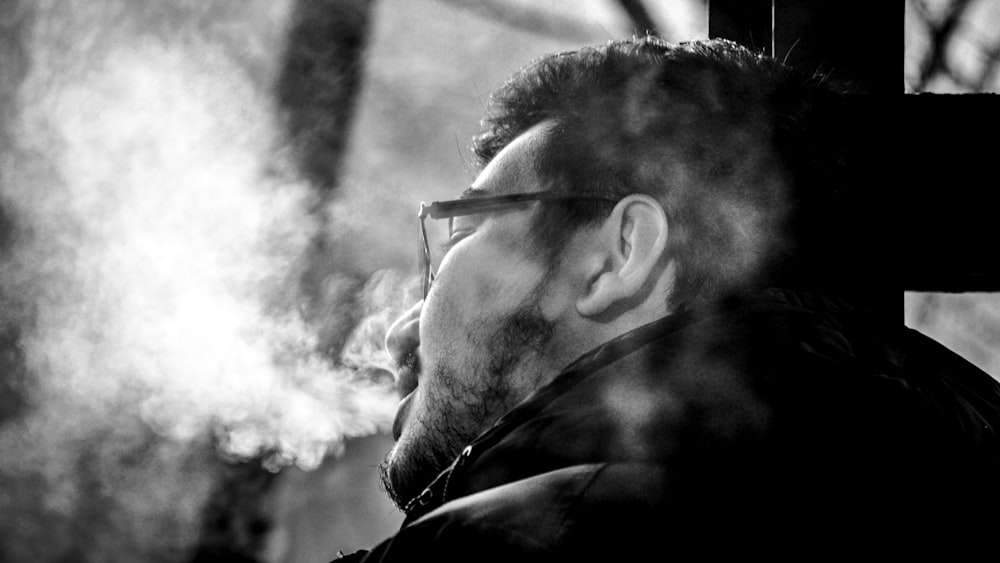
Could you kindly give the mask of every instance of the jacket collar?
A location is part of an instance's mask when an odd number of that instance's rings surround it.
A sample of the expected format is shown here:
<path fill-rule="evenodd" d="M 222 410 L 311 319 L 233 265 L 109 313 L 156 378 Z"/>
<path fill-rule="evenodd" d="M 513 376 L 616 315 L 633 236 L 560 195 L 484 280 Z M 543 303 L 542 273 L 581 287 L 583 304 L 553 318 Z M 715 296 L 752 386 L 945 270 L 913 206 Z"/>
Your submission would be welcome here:
<path fill-rule="evenodd" d="M 552 403 L 615 362 L 636 354 L 642 354 L 644 348 L 659 348 L 655 344 L 674 334 L 706 322 L 711 323 L 749 308 L 761 308 L 811 314 L 821 311 L 823 316 L 831 315 L 843 318 L 850 313 L 850 307 L 841 302 L 828 299 L 819 295 L 778 289 L 772 289 L 752 296 L 745 295 L 730 299 L 701 305 L 680 311 L 632 330 L 588 352 L 573 362 L 548 384 L 542 387 L 505 415 L 462 450 L 450 466 L 439 474 L 424 491 L 404 508 L 407 515 L 404 526 L 454 498 L 475 492 L 476 487 L 468 488 L 470 472 L 478 459 L 516 431 L 538 418 Z"/>
<path fill-rule="evenodd" d="M 463 478 L 462 471 L 483 452 L 490 448 L 516 428 L 535 417 L 554 400 L 586 378 L 611 363 L 637 350 L 651 341 L 679 329 L 688 323 L 690 315 L 686 312 L 679 312 L 649 323 L 617 337 L 584 354 L 568 366 L 552 381 L 538 390 L 502 417 L 464 449 L 449 466 L 436 477 L 420 495 L 410 501 L 403 509 L 407 515 L 404 526 L 415 520 L 455 497 L 455 484 Z"/>

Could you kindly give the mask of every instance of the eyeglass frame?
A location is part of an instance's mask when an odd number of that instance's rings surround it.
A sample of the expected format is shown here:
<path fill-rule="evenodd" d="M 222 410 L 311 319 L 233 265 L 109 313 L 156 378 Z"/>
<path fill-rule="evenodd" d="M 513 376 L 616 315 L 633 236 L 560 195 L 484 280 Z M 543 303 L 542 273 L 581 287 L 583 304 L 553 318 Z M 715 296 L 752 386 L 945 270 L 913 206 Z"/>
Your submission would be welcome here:
<path fill-rule="evenodd" d="M 474 196 L 463 199 L 439 201 L 428 204 L 421 202 L 418 217 L 420 225 L 421 247 L 421 269 L 422 295 L 425 300 L 435 277 L 433 269 L 425 223 L 427 217 L 434 219 L 450 219 L 457 217 L 498 211 L 538 201 L 602 200 L 616 203 L 620 199 L 612 197 L 564 192 L 543 192 L 536 192 L 505 194 L 486 196 Z"/>

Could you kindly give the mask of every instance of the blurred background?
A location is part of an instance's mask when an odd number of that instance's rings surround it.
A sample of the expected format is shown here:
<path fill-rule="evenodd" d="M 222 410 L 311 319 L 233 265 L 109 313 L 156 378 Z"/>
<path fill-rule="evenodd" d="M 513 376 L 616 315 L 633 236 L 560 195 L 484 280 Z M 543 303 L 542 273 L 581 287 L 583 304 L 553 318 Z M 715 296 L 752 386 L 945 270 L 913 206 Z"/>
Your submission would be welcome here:
<path fill-rule="evenodd" d="M 316 562 L 372 545 L 392 533 L 402 519 L 380 492 L 375 468 L 392 442 L 386 435 L 397 402 L 380 340 L 392 318 L 415 301 L 416 204 L 459 194 L 475 175 L 467 149 L 489 94 L 510 73 L 543 54 L 653 30 L 671 42 L 708 37 L 706 0 L 0 0 L 0 561 L 209 561 Z M 904 88 L 906 92 L 972 93 L 1000 90 L 1000 4 L 991 0 L 906 0 Z M 995 294 L 906 293 L 904 320 L 998 376 L 1000 301 Z"/>
<path fill-rule="evenodd" d="M 904 61 L 904 89 L 908 93 L 967 94 L 1000 92 L 1000 3 L 993 0 L 906 0 L 904 23 L 905 54 Z M 1000 293 L 919 293 L 907 292 L 904 297 L 905 324 L 936 339 L 995 377 L 1000 377 Z M 927 139 L 927 143 L 944 143 L 946 139 Z M 914 228 L 934 228 L 929 225 L 914 225 Z"/>

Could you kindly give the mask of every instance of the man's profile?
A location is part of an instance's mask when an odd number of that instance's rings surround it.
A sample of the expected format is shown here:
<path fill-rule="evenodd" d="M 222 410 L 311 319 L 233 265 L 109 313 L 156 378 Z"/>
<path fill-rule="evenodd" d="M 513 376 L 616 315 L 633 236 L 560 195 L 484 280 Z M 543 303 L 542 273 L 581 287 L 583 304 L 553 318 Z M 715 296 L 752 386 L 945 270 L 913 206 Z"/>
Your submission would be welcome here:
<path fill-rule="evenodd" d="M 879 549 L 934 533 L 976 541 L 991 520 L 970 516 L 975 506 L 996 510 L 1000 387 L 991 377 L 876 310 L 883 293 L 865 210 L 854 206 L 866 190 L 850 172 L 850 139 L 843 96 L 820 76 L 805 75 L 724 40 L 671 45 L 648 36 L 550 56 L 526 67 L 495 92 L 474 147 L 482 171 L 457 200 L 423 206 L 419 221 L 448 220 L 445 248 L 423 238 L 424 299 L 390 328 L 386 345 L 397 365 L 401 404 L 393 430 L 396 443 L 382 467 L 385 489 L 408 517 L 397 535 L 357 558 L 367 561 L 424 560 L 593 560 L 670 554 L 795 553 L 798 546 L 847 552 L 873 541 Z"/>

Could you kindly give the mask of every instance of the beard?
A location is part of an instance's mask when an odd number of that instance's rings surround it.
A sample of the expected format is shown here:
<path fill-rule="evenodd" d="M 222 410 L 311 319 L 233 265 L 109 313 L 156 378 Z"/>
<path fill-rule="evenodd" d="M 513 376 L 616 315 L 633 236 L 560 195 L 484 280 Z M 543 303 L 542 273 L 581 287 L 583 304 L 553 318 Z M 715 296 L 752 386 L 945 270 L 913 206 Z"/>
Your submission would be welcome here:
<path fill-rule="evenodd" d="M 554 323 L 545 319 L 539 309 L 537 291 L 512 313 L 499 319 L 483 319 L 467 330 L 468 337 L 464 344 L 473 354 L 465 366 L 440 363 L 429 376 L 436 383 L 426 389 L 425 403 L 437 407 L 425 418 L 409 421 L 421 427 L 420 439 L 403 448 L 399 444 L 389 452 L 379 468 L 383 488 L 394 504 L 405 512 L 409 512 L 409 505 L 439 473 L 449 466 L 462 449 L 535 389 L 519 382 L 530 381 L 521 373 L 521 377 L 511 377 L 515 372 L 525 372 L 533 361 L 541 357 L 554 332 Z"/>

